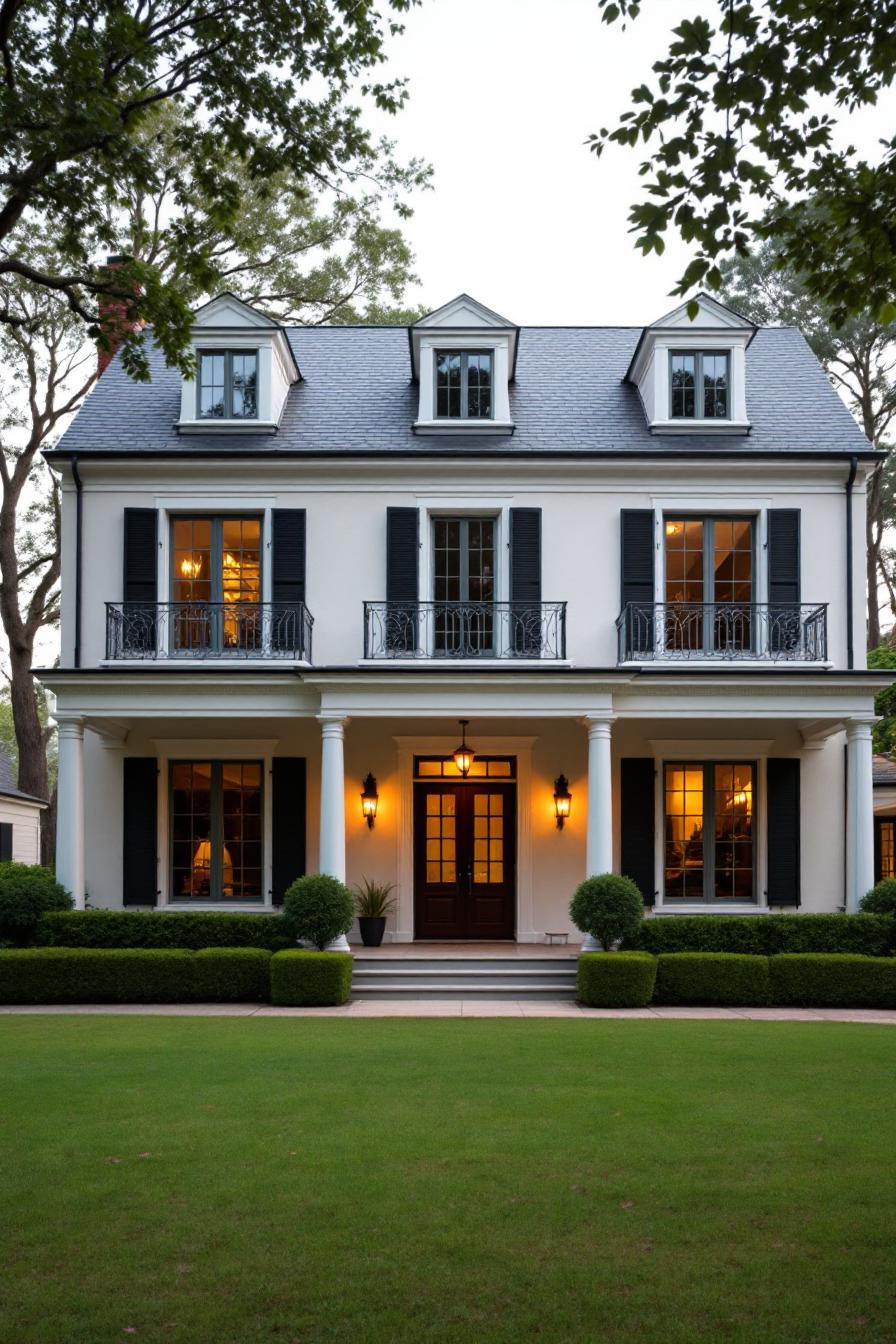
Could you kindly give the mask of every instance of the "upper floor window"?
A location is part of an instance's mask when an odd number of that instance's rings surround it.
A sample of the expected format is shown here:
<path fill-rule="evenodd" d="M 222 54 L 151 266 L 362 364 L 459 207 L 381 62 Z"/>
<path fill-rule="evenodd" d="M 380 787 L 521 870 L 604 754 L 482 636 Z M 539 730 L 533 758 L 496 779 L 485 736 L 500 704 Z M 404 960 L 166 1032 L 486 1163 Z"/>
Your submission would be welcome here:
<path fill-rule="evenodd" d="M 492 413 L 493 358 L 491 351 L 437 351 L 435 356 L 436 364 L 436 418 L 463 419 L 491 419 Z"/>
<path fill-rule="evenodd" d="M 729 352 L 704 351 L 671 352 L 670 361 L 671 418 L 702 419 L 730 419 L 730 399 Z"/>
<path fill-rule="evenodd" d="M 228 351 L 201 351 L 199 355 L 198 384 L 198 417 L 203 418 L 242 419 L 257 418 L 258 358 L 256 351 Z"/>

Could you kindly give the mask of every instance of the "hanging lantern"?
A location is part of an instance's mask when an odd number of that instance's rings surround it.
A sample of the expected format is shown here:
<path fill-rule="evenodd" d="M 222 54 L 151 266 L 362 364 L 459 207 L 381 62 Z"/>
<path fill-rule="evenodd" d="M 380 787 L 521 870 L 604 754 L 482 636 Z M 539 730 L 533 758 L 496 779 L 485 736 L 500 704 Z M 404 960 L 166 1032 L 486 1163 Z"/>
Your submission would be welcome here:
<path fill-rule="evenodd" d="M 465 730 L 470 720 L 458 720 L 462 728 L 462 742 L 453 753 L 453 759 L 461 775 L 466 777 L 469 772 L 475 758 L 475 753 L 466 743 Z"/>

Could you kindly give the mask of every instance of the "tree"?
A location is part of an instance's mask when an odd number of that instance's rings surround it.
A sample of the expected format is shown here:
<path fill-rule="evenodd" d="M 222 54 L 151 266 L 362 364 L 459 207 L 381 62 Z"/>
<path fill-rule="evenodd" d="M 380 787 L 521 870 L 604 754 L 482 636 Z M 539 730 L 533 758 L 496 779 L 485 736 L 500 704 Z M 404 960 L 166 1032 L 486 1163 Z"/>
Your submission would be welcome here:
<path fill-rule="evenodd" d="M 879 717 L 873 728 L 873 747 L 875 752 L 889 754 L 896 750 L 896 680 L 875 698 L 875 714 Z M 896 648 L 890 645 L 882 645 L 869 651 L 868 664 L 870 668 L 896 671 Z"/>
<path fill-rule="evenodd" d="M 880 449 L 890 449 L 889 437 L 896 418 L 896 329 L 865 314 L 847 318 L 841 327 L 835 326 L 828 311 L 814 297 L 798 275 L 788 268 L 776 243 L 760 243 L 752 255 L 722 263 L 722 297 L 727 304 L 759 325 L 790 325 L 799 327 L 835 385 L 843 394 L 869 442 Z M 867 646 L 874 649 L 881 641 L 879 589 L 883 583 L 889 594 L 891 611 L 896 620 L 896 565 L 890 552 L 883 545 L 885 530 L 896 523 L 893 494 L 895 474 L 892 457 L 873 471 L 868 483 L 866 529 L 867 601 Z"/>
<path fill-rule="evenodd" d="M 239 4 L 200 0 L 0 0 L 0 114 L 4 131 L 0 144 L 0 276 L 14 276 L 60 296 L 95 336 L 101 335 L 97 302 L 104 294 L 126 305 L 128 320 L 149 321 L 168 362 L 189 370 L 189 289 L 208 288 L 211 277 L 205 239 L 194 233 L 191 220 L 197 194 L 215 203 L 216 224 L 225 237 L 239 229 L 242 194 L 231 170 L 235 156 L 252 182 L 260 184 L 285 171 L 322 189 L 337 185 L 346 172 L 366 172 L 373 149 L 363 123 L 363 101 L 394 112 L 406 97 L 402 81 L 377 81 L 386 35 L 402 31 L 396 17 L 416 0 L 240 0 Z M 181 208 L 176 237 L 177 267 L 165 274 L 155 265 L 135 258 L 112 272 L 96 264 L 95 256 L 114 250 L 118 222 L 108 203 L 120 206 L 135 193 L 151 196 L 160 190 L 159 165 L 141 134 L 156 108 L 175 103 L 186 112 L 178 132 L 179 158 L 168 166 L 168 189 Z M 27 254 L 27 235 L 21 226 L 41 219 L 53 246 L 54 264 L 37 265 Z M 124 356 L 133 376 L 148 376 L 141 332 L 135 329 L 127 335 Z M 25 321 L 14 306 L 0 306 L 0 322 L 15 328 Z"/>
<path fill-rule="evenodd" d="M 704 12 L 681 21 L 665 56 L 652 66 L 653 78 L 631 91 L 632 106 L 613 130 L 603 128 L 589 140 L 598 155 L 611 143 L 651 146 L 641 168 L 647 199 L 632 205 L 629 216 L 640 250 L 662 252 L 666 234 L 675 228 L 696 252 L 673 292 L 685 296 L 698 284 L 721 287 L 720 258 L 747 254 L 756 239 L 774 239 L 783 260 L 839 326 L 847 317 L 869 313 L 884 324 L 896 319 L 896 138 L 882 140 L 878 160 L 871 162 L 836 144 L 838 116 L 875 103 L 896 76 L 896 0 L 704 0 Z M 648 0 L 598 0 L 605 22 L 626 22 L 649 10 Z"/>

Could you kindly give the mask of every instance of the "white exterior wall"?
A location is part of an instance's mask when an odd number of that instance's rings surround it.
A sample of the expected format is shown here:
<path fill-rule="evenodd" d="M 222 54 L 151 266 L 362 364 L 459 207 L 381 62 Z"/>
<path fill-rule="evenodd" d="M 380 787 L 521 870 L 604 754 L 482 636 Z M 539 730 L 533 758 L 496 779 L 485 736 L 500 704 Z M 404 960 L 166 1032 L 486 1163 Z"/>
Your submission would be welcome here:
<path fill-rule="evenodd" d="M 31 865 L 40 863 L 40 815 L 43 808 L 37 804 L 0 796 L 0 823 L 11 823 L 13 828 L 12 857 L 14 862 Z"/>

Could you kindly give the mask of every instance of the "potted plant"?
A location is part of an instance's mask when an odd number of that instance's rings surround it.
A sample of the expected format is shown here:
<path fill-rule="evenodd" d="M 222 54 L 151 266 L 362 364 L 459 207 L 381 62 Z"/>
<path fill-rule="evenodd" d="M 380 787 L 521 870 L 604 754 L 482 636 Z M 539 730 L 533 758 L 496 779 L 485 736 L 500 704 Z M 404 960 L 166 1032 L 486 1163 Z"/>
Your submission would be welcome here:
<path fill-rule="evenodd" d="M 355 902 L 362 941 L 365 946 L 374 947 L 381 945 L 388 916 L 395 904 L 391 894 L 394 889 L 394 884 L 380 883 L 363 878 L 361 884 L 355 887 Z"/>

